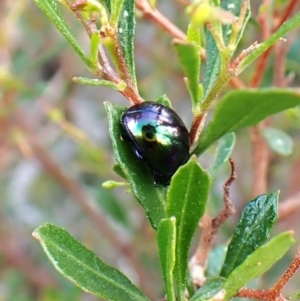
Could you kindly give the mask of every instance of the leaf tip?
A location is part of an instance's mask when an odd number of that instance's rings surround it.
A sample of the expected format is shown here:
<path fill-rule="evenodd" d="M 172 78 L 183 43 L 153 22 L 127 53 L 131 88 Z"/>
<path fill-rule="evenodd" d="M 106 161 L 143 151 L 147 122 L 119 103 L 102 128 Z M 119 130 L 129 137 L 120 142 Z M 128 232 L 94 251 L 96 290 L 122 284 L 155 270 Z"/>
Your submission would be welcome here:
<path fill-rule="evenodd" d="M 37 240 L 40 241 L 41 239 L 40 234 L 38 230 L 38 228 L 36 229 L 32 232 L 32 236 Z"/>
<path fill-rule="evenodd" d="M 175 216 L 171 216 L 170 219 L 170 220 L 172 223 L 176 223 L 176 217 Z"/>

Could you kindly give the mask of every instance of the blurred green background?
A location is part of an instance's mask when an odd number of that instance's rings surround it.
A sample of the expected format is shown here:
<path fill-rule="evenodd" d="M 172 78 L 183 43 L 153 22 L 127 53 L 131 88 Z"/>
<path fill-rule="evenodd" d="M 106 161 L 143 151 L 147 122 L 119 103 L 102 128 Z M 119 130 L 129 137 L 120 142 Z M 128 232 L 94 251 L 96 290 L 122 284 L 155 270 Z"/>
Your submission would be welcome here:
<path fill-rule="evenodd" d="M 50 222 L 65 228 L 85 245 L 96 252 L 104 261 L 120 269 L 152 299 L 157 301 L 164 293 L 157 257 L 154 232 L 149 226 L 142 210 L 125 187 L 107 191 L 100 185 L 107 180 L 122 180 L 111 170 L 115 163 L 108 134 L 108 124 L 103 105 L 104 100 L 129 107 L 129 102 L 120 94 L 107 88 L 84 86 L 71 82 L 74 76 L 91 76 L 82 63 L 56 29 L 35 5 L 33 0 L 1 0 L 0 5 L 0 211 L 0 301 L 55 300 L 98 300 L 93 296 L 83 293 L 57 273 L 48 261 L 40 246 L 31 236 L 32 231 L 43 222 Z M 135 45 L 137 76 L 140 93 L 145 100 L 154 100 L 165 93 L 172 100 L 173 106 L 189 127 L 192 119 L 190 101 L 182 78 L 183 74 L 171 44 L 172 37 L 142 17 L 138 11 Z M 300 109 L 296 108 L 274 117 L 272 126 L 282 129 L 291 136 L 294 142 L 293 154 L 285 158 L 272 152 L 269 176 L 269 192 L 281 189 L 280 200 L 284 200 L 300 192 Z M 238 176 L 230 191 L 238 213 L 228 221 L 219 234 L 217 243 L 227 243 L 235 225 L 246 202 L 252 198 L 252 164 L 250 131 L 246 129 L 239 133 L 233 156 Z M 293 32 L 289 38 L 285 73 L 295 75 L 288 85 L 299 88 L 300 70 L 300 30 Z M 189 21 L 180 1 L 158 1 L 158 9 L 184 31 Z M 214 181 L 208 209 L 211 214 L 216 214 L 222 204 L 222 187 L 229 173 L 227 165 L 219 173 Z M 260 32 L 256 19 L 260 1 L 252 1 L 252 15 L 239 49 L 245 48 L 256 40 L 261 41 Z M 266 288 L 276 281 L 290 262 L 296 249 L 296 245 L 287 256 L 255 285 Z M 293 228 L 298 243 L 300 236 L 298 211 L 277 223 L 273 233 Z M 81 45 L 88 53 L 89 42 L 85 33 L 73 16 L 63 9 L 67 21 Z M 274 59 L 272 55 L 262 85 L 266 87 L 272 86 L 274 78 Z M 286 293 L 291 294 L 299 289 L 299 271 L 286 288 Z M 214 147 L 199 159 L 205 168 L 212 162 Z M 242 74 L 241 79 L 248 84 L 255 68 L 251 67 Z M 285 5 L 283 1 L 275 1 L 279 11 Z M 196 236 L 195 245 L 199 237 L 199 232 Z M 127 249 L 119 249 L 120 245 Z"/>

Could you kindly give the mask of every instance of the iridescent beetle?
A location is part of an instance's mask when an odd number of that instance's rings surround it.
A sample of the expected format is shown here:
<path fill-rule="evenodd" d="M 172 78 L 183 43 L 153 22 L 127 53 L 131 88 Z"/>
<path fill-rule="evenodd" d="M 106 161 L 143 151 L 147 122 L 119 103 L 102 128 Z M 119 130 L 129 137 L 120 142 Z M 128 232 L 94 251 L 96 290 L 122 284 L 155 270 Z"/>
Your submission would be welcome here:
<path fill-rule="evenodd" d="M 161 104 L 154 102 L 142 102 L 131 107 L 121 116 L 121 123 L 125 131 L 123 138 L 129 140 L 138 159 L 145 160 L 153 176 L 155 185 L 169 185 L 172 176 L 180 166 L 186 163 L 189 158 L 190 139 L 188 131 L 183 122 L 176 112 L 169 108 Z"/>

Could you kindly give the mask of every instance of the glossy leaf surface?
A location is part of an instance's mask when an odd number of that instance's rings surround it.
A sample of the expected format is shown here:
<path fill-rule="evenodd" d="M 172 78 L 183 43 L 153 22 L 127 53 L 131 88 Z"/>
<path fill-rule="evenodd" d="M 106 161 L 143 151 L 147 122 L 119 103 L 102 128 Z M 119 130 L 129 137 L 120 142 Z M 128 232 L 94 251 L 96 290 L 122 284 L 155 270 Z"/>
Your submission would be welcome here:
<path fill-rule="evenodd" d="M 194 233 L 198 225 L 199 221 L 205 210 L 206 203 L 210 184 L 210 180 L 209 176 L 200 166 L 193 156 L 187 163 L 179 168 L 173 177 L 167 195 L 167 216 L 170 217 L 174 216 L 176 219 L 177 237 L 176 244 L 176 260 L 175 277 L 180 296 L 181 298 L 184 294 L 187 277 L 187 269 L 189 249 Z"/>
<path fill-rule="evenodd" d="M 256 250 L 248 256 L 246 260 L 231 273 L 226 280 L 223 287 L 226 291 L 226 296 L 224 300 L 230 300 L 237 292 L 240 288 L 253 279 L 258 277 L 263 274 L 271 268 L 277 261 L 283 257 L 285 253 L 289 250 L 290 246 L 294 243 L 293 232 L 286 232 L 282 233 L 275 237 L 267 243 Z"/>
<path fill-rule="evenodd" d="M 255 125 L 269 116 L 273 115 L 293 107 L 300 105 L 300 94 L 297 93 L 290 90 L 273 88 L 275 89 L 245 90 L 236 90 L 228 93 L 220 100 L 216 106 L 212 119 L 208 124 L 203 134 L 201 135 L 199 143 L 195 153 L 199 154 L 204 152 L 210 145 L 227 133 L 234 132 L 243 128 Z"/>
<path fill-rule="evenodd" d="M 175 258 L 176 236 L 176 218 L 172 217 L 168 219 L 162 219 L 158 227 L 157 233 L 158 253 L 164 281 L 167 292 L 168 301 L 175 301 L 175 297 L 173 279 L 173 272 L 175 264 Z"/>
<path fill-rule="evenodd" d="M 236 138 L 234 133 L 229 133 L 225 135 L 219 140 L 217 148 L 215 152 L 214 161 L 212 165 L 209 169 L 209 172 L 212 176 L 216 174 L 216 173 L 223 164 L 228 161 L 234 147 Z"/>
<path fill-rule="evenodd" d="M 207 94 L 215 83 L 218 76 L 220 72 L 221 62 L 219 51 L 215 41 L 212 35 L 208 29 L 206 36 L 206 56 L 207 58 L 205 75 L 204 80 L 204 95 L 208 95 Z M 225 0 L 221 2 L 221 8 L 230 12 L 234 15 L 238 17 L 240 13 L 242 2 L 241 0 Z M 223 37 L 225 45 L 228 43 L 232 30 L 231 29 L 231 25 L 224 25 L 220 28 L 222 28 Z M 247 14 L 237 40 L 237 45 L 238 43 L 250 16 L 250 4 L 247 11 Z"/>
<path fill-rule="evenodd" d="M 136 85 L 135 65 L 134 60 L 134 47 L 135 25 L 135 1 L 129 0 L 124 0 L 122 10 L 119 18 L 118 29 L 118 33 L 121 46 L 125 60 L 133 82 Z"/>
<path fill-rule="evenodd" d="M 106 101 L 105 106 L 108 115 L 109 125 L 109 130 L 115 157 L 118 163 L 130 184 L 132 191 L 134 195 L 145 210 L 147 216 L 152 226 L 156 229 L 161 219 L 165 217 L 165 210 L 164 205 L 165 197 L 164 188 L 159 188 L 154 186 L 153 179 L 146 165 L 143 161 L 137 159 L 129 142 L 121 140 L 121 123 L 120 121 L 122 113 L 127 109 L 107 102 Z"/>
<path fill-rule="evenodd" d="M 122 301 L 126 300 L 137 301 L 150 301 L 147 297 L 143 295 L 141 291 L 131 283 L 131 281 L 123 274 L 114 268 L 107 265 L 102 261 L 91 251 L 87 249 L 65 230 L 49 223 L 46 223 L 35 230 L 33 235 L 41 244 L 45 252 L 54 266 L 59 272 L 85 291 L 105 299 L 113 301 Z"/>
<path fill-rule="evenodd" d="M 267 239 L 272 228 L 278 216 L 278 192 L 273 192 L 275 193 L 261 195 L 249 202 L 243 211 L 242 216 L 236 228 L 232 239 L 229 245 L 225 260 L 220 275 L 225 278 L 236 268 L 256 249 Z"/>

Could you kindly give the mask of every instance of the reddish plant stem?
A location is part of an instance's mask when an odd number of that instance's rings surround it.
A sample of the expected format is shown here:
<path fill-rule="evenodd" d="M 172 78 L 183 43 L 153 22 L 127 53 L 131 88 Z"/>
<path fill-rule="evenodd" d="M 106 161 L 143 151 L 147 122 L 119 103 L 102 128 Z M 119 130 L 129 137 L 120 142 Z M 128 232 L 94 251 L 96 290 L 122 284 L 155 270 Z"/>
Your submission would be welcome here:
<path fill-rule="evenodd" d="M 253 195 L 256 196 L 263 193 L 267 190 L 267 181 L 269 161 L 269 155 L 270 151 L 267 144 L 264 139 L 261 133 L 260 134 L 260 130 L 266 123 L 268 120 L 251 129 L 253 149 L 253 166 L 255 167 L 253 171 Z M 259 86 L 265 72 L 267 65 L 269 56 L 274 48 L 270 47 L 267 51 L 263 53 L 259 59 L 256 67 L 256 71 L 250 83 L 250 86 L 255 88 Z M 263 35 L 263 39 L 267 39 L 271 32 L 268 25 L 268 13 L 267 11 L 262 15 L 260 16 L 259 21 L 260 22 Z M 296 4 L 297 1 L 291 0 L 288 5 L 279 22 L 274 28 L 272 32 L 276 31 L 279 28 L 292 12 Z M 269 0 L 265 0 L 262 5 L 266 5 L 270 4 Z M 280 68 L 284 66 L 279 66 L 277 63 L 276 67 L 282 69 Z M 280 62 L 282 65 L 284 61 L 281 58 Z M 273 72 L 277 73 L 277 69 Z"/>
<path fill-rule="evenodd" d="M 253 299 L 270 301 L 271 300 L 286 300 L 282 295 L 281 293 L 284 287 L 297 270 L 299 269 L 300 265 L 300 248 L 298 248 L 296 255 L 289 267 L 287 269 L 276 284 L 270 289 L 266 290 L 254 290 L 246 288 L 241 288 L 237 294 L 236 293 L 236 297 L 249 298 Z"/>
<path fill-rule="evenodd" d="M 267 178 L 269 162 L 269 149 L 260 131 L 263 126 L 263 123 L 260 124 L 251 128 L 251 137 L 253 149 L 253 153 L 252 158 L 253 162 L 252 181 L 253 186 L 252 189 L 252 193 L 254 197 L 267 191 L 268 182 Z M 258 62 L 256 68 L 256 72 L 250 83 L 250 87 L 258 87 L 260 82 L 261 81 L 268 62 L 268 58 L 272 50 L 272 47 L 263 53 Z M 264 40 L 268 38 L 270 34 L 270 30 L 268 22 L 269 16 L 268 9 L 263 14 L 258 17 L 258 20 L 260 24 L 262 35 L 262 39 Z M 266 7 L 270 5 L 270 0 L 264 0 L 262 4 Z"/>
<path fill-rule="evenodd" d="M 203 129 L 208 112 L 202 112 L 199 116 L 195 116 L 191 125 L 190 134 L 190 142 L 191 148 L 192 150 L 196 143 L 197 142 L 200 135 Z"/>
<path fill-rule="evenodd" d="M 236 77 L 233 77 L 230 81 L 229 83 L 231 87 L 235 88 L 236 89 L 243 89 L 247 87 L 245 83 L 240 79 Z"/>
<path fill-rule="evenodd" d="M 104 79 L 109 81 L 113 83 L 119 84 L 122 80 L 126 83 L 126 87 L 123 91 L 119 91 L 133 104 L 136 104 L 144 101 L 139 94 L 133 82 L 125 61 L 117 33 L 114 33 L 112 37 L 115 47 L 114 51 L 118 59 L 118 68 L 121 75 L 116 74 L 115 70 L 111 67 L 108 59 L 102 45 L 99 45 L 98 50 L 98 57 L 100 65 L 98 70 L 96 71 L 96 75 L 100 76 Z M 85 28 L 90 38 L 93 33 L 97 32 L 96 19 L 92 18 L 90 20 L 86 21 L 78 11 L 74 11 L 75 15 L 79 20 Z M 110 32 L 113 28 L 105 28 Z M 104 31 L 102 34 L 106 35 L 108 33 Z M 72 8 L 72 4 L 69 4 L 71 8 Z"/>
<path fill-rule="evenodd" d="M 298 156 L 293 162 L 291 171 L 289 173 L 289 182 L 288 180 L 289 186 L 288 191 L 290 195 L 291 195 L 295 194 L 299 192 L 299 188 L 300 168 L 300 154 L 298 154 Z"/>
<path fill-rule="evenodd" d="M 278 24 L 273 31 L 274 32 L 279 29 L 279 28 L 288 18 L 292 13 L 297 4 L 299 4 L 299 1 L 297 0 L 290 0 L 290 1 L 287 6 L 285 11 L 281 17 L 278 23 Z"/>
<path fill-rule="evenodd" d="M 144 101 L 139 94 L 134 84 L 133 84 L 131 76 L 127 67 L 126 61 L 125 61 L 120 42 L 117 35 L 114 36 L 115 46 L 115 52 L 117 56 L 118 60 L 119 67 L 121 79 L 126 83 L 126 88 L 122 91 L 120 92 L 128 99 L 129 99 L 132 104 L 137 104 Z"/>
<path fill-rule="evenodd" d="M 274 45 L 274 52 L 275 58 L 274 63 L 273 78 L 273 82 L 274 86 L 279 87 L 284 87 L 287 85 L 286 74 L 285 76 L 286 66 L 286 62 L 287 54 L 290 48 L 293 39 L 291 38 L 286 41 L 281 43 L 278 43 Z"/>
<path fill-rule="evenodd" d="M 144 17 L 156 24 L 171 35 L 172 36 L 183 41 L 186 40 L 186 35 L 182 31 L 163 15 L 156 9 L 152 8 L 147 0 L 137 0 L 136 3 L 136 7 L 143 13 Z"/>
<path fill-rule="evenodd" d="M 253 180 L 253 190 L 252 188 L 253 197 L 263 193 L 267 191 L 267 178 L 269 162 L 269 149 L 264 138 L 260 132 L 261 128 L 262 124 L 255 126 L 251 128 L 251 136 L 253 148 L 253 154 L 252 158 L 253 162 L 253 170 L 252 174 Z"/>
<path fill-rule="evenodd" d="M 153 9 L 149 4 L 147 0 L 137 0 L 136 3 L 136 7 L 144 14 L 145 18 L 146 18 L 156 24 L 161 28 L 168 33 L 173 37 L 183 41 L 186 41 L 186 36 L 184 32 L 183 32 L 168 19 L 156 9 Z M 201 50 L 201 59 L 204 60 L 206 59 L 205 51 L 202 47 Z"/>
<path fill-rule="evenodd" d="M 265 73 L 265 70 L 267 66 L 268 60 L 274 46 L 271 46 L 267 51 L 262 54 L 258 60 L 256 67 L 256 71 L 251 81 L 250 86 L 253 87 L 258 87 L 260 84 Z M 295 7 L 298 2 L 298 0 L 290 0 L 289 4 L 287 6 L 285 11 L 281 17 L 276 27 L 274 28 L 272 32 L 274 32 L 286 21 L 293 11 Z M 263 26 L 262 31 L 263 32 L 267 33 L 267 31 Z M 261 25 L 266 25 L 265 22 L 261 22 Z M 268 36 L 267 35 L 264 39 L 268 38 Z"/>
<path fill-rule="evenodd" d="M 300 192 L 298 192 L 296 193 L 285 200 L 279 204 L 279 218 L 278 216 L 279 221 L 281 221 L 294 214 L 300 211 Z"/>

